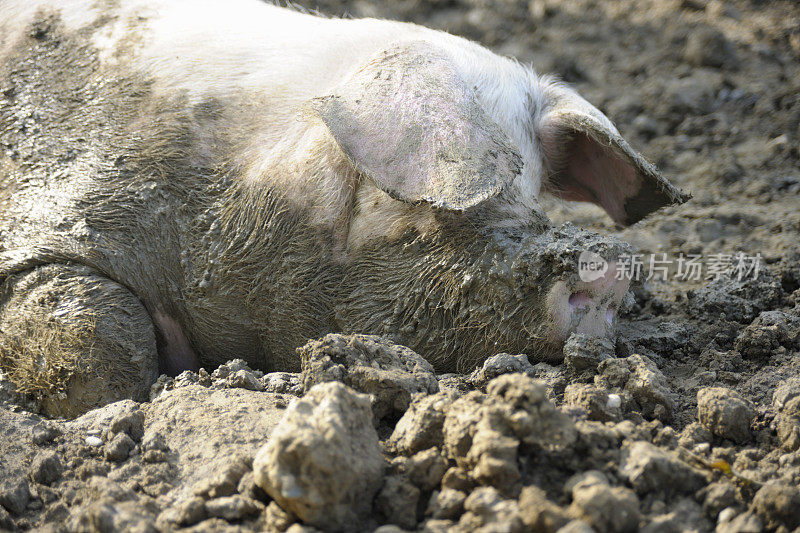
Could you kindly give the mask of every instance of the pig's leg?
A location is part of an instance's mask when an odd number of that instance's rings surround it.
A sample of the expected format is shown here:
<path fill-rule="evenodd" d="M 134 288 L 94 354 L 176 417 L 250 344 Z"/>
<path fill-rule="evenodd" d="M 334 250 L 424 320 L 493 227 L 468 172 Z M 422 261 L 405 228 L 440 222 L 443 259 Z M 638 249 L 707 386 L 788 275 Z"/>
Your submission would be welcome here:
<path fill-rule="evenodd" d="M 81 265 L 48 264 L 7 278 L 2 286 L 0 310 L 0 367 L 18 386 L 21 392 L 33 393 L 40 399 L 43 411 L 49 416 L 74 417 L 92 408 L 121 399 L 147 400 L 150 385 L 158 375 L 157 347 L 153 324 L 144 306 L 129 290 Z"/>

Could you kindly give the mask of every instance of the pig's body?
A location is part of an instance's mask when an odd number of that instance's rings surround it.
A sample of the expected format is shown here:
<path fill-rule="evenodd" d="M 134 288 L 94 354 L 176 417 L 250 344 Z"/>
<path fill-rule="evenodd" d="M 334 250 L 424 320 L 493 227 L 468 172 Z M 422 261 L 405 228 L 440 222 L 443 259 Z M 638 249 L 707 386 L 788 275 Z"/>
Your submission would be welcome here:
<path fill-rule="evenodd" d="M 5 0 L 0 6 L 0 274 L 5 281 L 0 328 L 5 340 L 0 362 L 19 382 L 44 396 L 66 393 L 69 402 L 49 401 L 50 411 L 72 415 L 102 401 L 139 394 L 160 370 L 175 371 L 239 357 L 263 369 L 297 369 L 295 347 L 330 330 L 387 334 L 419 351 L 441 370 L 467 369 L 498 351 L 525 352 L 534 357 L 550 358 L 570 330 L 606 335 L 627 284 L 608 278 L 588 284 L 577 279 L 569 260 L 582 245 L 614 258 L 622 246 L 588 234 L 551 230 L 537 200 L 545 175 L 579 175 L 595 164 L 622 177 L 599 191 L 597 172 L 585 183 L 570 176 L 551 187 L 571 199 L 597 201 L 619 222 L 631 222 L 679 195 L 623 143 L 607 119 L 575 94 L 469 41 L 417 26 L 387 21 L 325 19 L 248 0 L 217 2 L 126 0 L 121 2 Z M 582 125 L 561 130 L 558 109 L 570 109 Z M 610 163 L 596 139 L 613 142 L 618 153 Z"/>

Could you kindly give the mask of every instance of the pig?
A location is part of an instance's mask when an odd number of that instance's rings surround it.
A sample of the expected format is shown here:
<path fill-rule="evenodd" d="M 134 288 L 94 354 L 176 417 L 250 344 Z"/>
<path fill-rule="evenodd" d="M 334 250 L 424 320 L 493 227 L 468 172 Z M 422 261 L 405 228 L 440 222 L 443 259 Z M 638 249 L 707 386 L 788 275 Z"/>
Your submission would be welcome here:
<path fill-rule="evenodd" d="M 0 367 L 21 391 L 34 395 L 49 415 L 71 417 L 118 398 L 144 399 L 155 377 L 239 358 L 264 371 L 298 371 L 297 346 L 331 331 L 381 334 L 418 352 L 440 372 L 467 371 L 497 352 L 526 353 L 532 361 L 559 361 L 564 340 L 573 332 L 610 337 L 629 282 L 617 272 L 627 244 L 568 225 L 554 227 L 538 201 L 543 194 L 597 204 L 619 225 L 631 225 L 659 208 L 688 198 L 629 146 L 607 117 L 563 83 L 463 38 L 411 24 L 384 20 L 325 18 L 252 0 L 3 0 L 0 9 Z M 580 278 L 577 255 L 589 251 L 608 262 L 595 279 Z"/>

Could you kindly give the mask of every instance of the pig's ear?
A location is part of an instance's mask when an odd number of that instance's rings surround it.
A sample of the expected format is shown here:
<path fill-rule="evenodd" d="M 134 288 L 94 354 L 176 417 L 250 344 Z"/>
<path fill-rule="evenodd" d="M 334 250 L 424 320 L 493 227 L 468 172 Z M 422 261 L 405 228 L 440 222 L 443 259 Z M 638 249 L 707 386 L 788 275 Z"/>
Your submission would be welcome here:
<path fill-rule="evenodd" d="M 567 200 L 592 202 L 602 207 L 616 223 L 627 225 L 633 224 L 659 208 L 674 203 L 682 203 L 690 197 L 672 185 L 648 162 L 623 139 L 607 117 L 572 91 L 564 87 L 550 88 L 548 100 L 553 103 L 541 119 L 539 133 L 545 154 L 545 160 L 550 174 L 543 186 L 545 191 Z"/>
<path fill-rule="evenodd" d="M 380 53 L 337 87 L 333 94 L 314 99 L 311 104 L 356 169 L 395 199 L 414 203 L 423 201 L 450 210 L 465 210 L 497 195 L 519 173 L 522 166 L 521 158 L 507 136 L 478 103 L 473 88 L 464 83 L 444 53 L 424 42 L 413 42 L 395 46 Z"/>

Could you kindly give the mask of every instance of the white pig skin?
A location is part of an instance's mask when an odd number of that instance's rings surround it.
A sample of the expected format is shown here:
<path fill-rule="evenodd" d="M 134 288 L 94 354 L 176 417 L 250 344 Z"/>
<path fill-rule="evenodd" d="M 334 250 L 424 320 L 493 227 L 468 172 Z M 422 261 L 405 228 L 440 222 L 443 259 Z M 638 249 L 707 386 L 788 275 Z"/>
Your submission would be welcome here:
<path fill-rule="evenodd" d="M 261 102 L 250 146 L 242 149 L 252 160 L 249 179 L 261 179 L 265 169 L 274 166 L 277 145 L 286 141 L 286 127 L 294 122 L 300 106 L 314 98 L 326 95 L 358 70 L 378 52 L 398 43 L 422 42 L 445 54 L 467 87 L 472 88 L 481 106 L 507 134 L 524 162 L 521 171 L 508 186 L 503 216 L 494 222 L 496 227 L 520 225 L 534 214 L 543 216 L 537 200 L 546 171 L 540 137 L 547 110 L 568 99 L 571 106 L 586 110 L 616 136 L 613 125 L 572 90 L 514 60 L 501 57 L 466 39 L 412 24 L 374 19 L 342 19 L 324 18 L 266 4 L 258 0 L 128 0 L 121 3 L 114 23 L 92 37 L 103 61 L 112 64 L 123 57 L 129 67 L 140 69 L 156 78 L 156 92 L 186 91 L 190 104 L 242 90 Z M 68 28 L 77 29 L 103 15 L 96 0 L 4 0 L 2 25 L 8 29 L 28 24 L 40 7 L 58 8 Z M 317 194 L 320 189 L 330 192 L 312 203 L 320 206 L 342 205 L 341 173 L 330 177 L 338 183 L 314 183 L 315 192 L 297 184 L 285 184 L 286 189 L 296 188 L 300 195 Z M 355 228 L 363 231 L 348 232 L 351 245 L 371 238 L 378 221 L 385 221 L 393 205 L 379 206 L 367 218 L 356 221 Z M 134 55 L 117 53 L 126 43 L 128 32 L 143 32 L 143 45 L 137 45 Z M 327 209 L 319 224 L 332 227 L 342 215 L 339 209 Z M 305 124 L 297 134 L 318 144 L 326 132 L 309 133 L 315 129 Z M 425 216 L 414 223 L 424 229 Z M 293 149 L 303 145 L 292 137 Z M 366 189 L 361 195 L 376 196 Z M 11 44 L 7 38 L 0 46 Z M 381 197 L 379 204 L 389 201 Z"/>

